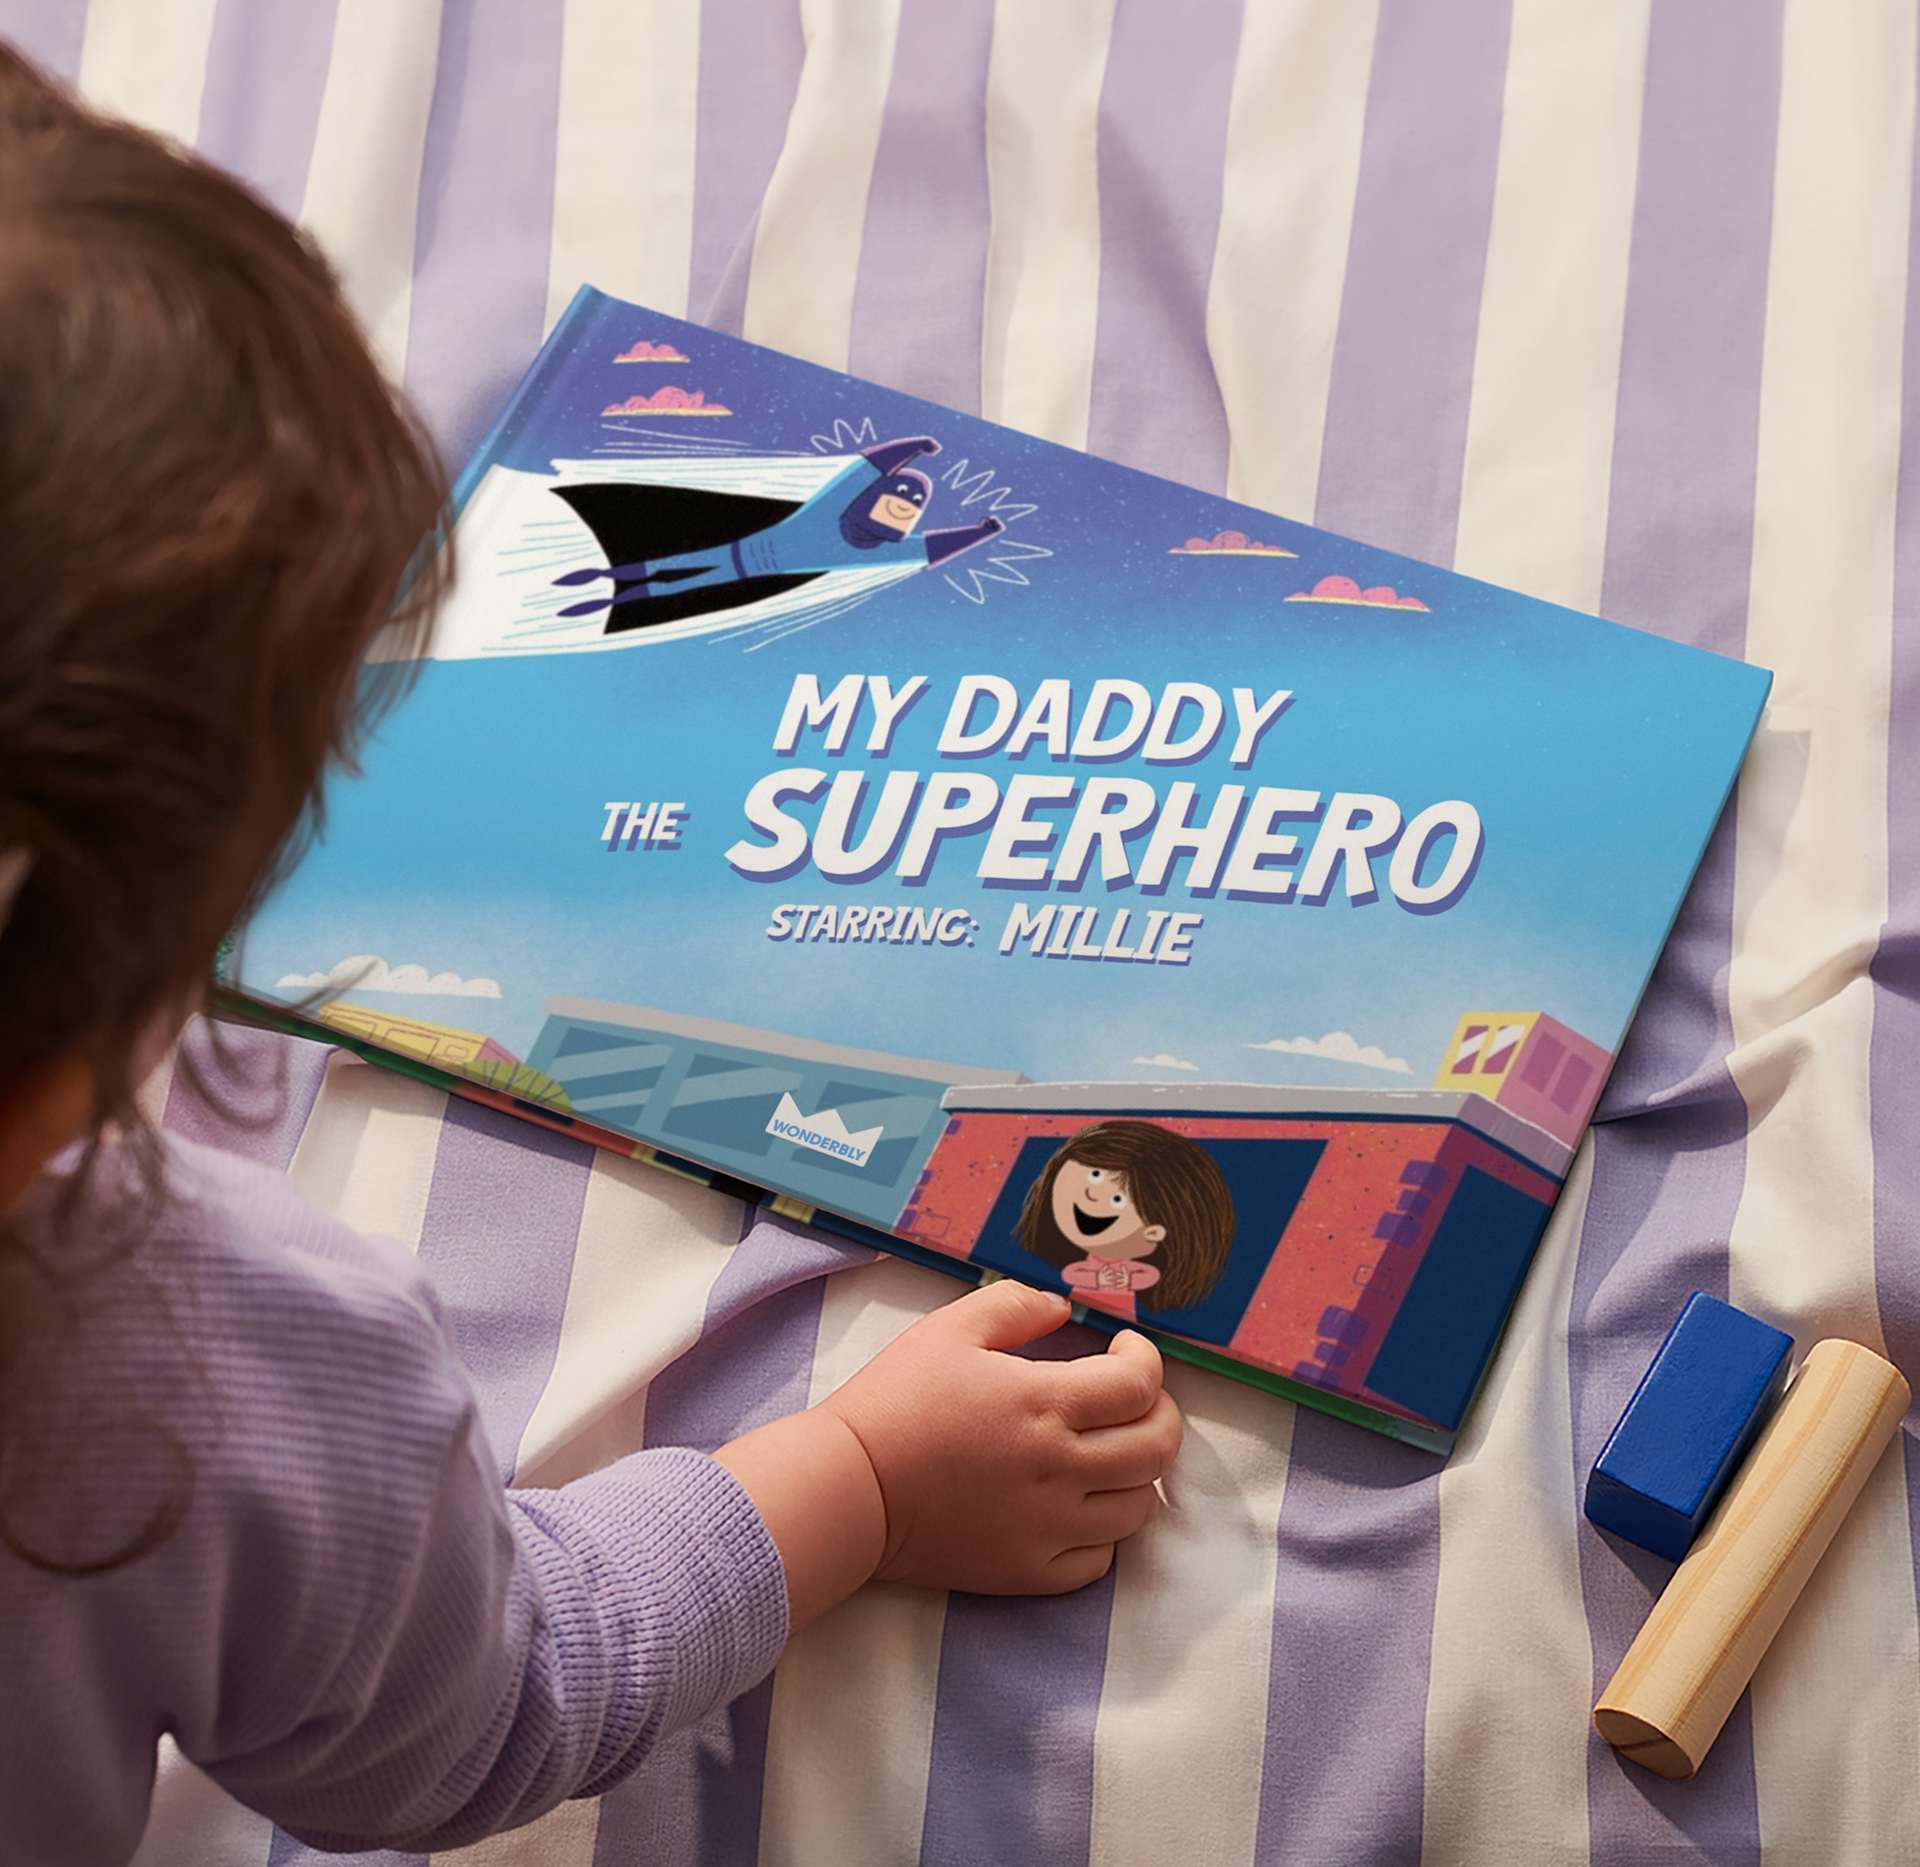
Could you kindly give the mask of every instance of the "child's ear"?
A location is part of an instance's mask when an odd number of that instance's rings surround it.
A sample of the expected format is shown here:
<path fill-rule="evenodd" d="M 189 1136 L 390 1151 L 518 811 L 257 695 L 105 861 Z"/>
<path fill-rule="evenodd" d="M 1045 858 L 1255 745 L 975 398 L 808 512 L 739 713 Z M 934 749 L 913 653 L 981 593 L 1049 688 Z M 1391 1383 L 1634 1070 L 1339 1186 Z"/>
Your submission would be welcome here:
<path fill-rule="evenodd" d="M 1144 1228 L 1142 1236 L 1149 1240 L 1156 1248 L 1165 1240 L 1167 1228 L 1163 1226 L 1153 1225 Z"/>

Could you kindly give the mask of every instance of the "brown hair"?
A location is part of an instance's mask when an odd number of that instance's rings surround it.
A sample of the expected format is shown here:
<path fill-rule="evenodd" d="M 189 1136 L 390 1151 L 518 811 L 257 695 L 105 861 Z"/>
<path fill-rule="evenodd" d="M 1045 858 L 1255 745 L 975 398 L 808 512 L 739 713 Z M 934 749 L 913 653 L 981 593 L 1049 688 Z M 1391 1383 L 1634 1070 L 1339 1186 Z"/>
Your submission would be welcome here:
<path fill-rule="evenodd" d="M 1135 1206 L 1148 1223 L 1166 1228 L 1164 1238 L 1146 1260 L 1163 1272 L 1160 1281 L 1141 1294 L 1141 1302 L 1151 1311 L 1184 1308 L 1200 1301 L 1210 1292 L 1226 1266 L 1236 1224 L 1231 1196 L 1217 1163 L 1201 1145 L 1153 1122 L 1114 1119 L 1085 1128 L 1057 1150 L 1025 1197 L 1015 1229 L 1022 1248 L 1047 1262 L 1064 1268 L 1087 1255 L 1061 1232 L 1052 1213 L 1052 1195 L 1060 1171 L 1069 1161 L 1123 1174 Z"/>
<path fill-rule="evenodd" d="M 0 1220 L 0 1421 L 72 1298 L 80 1254 L 73 1217 L 104 1131 L 124 1132 L 157 1196 L 158 1152 L 133 1103 L 143 1049 L 197 1003 L 223 937 L 245 919 L 320 823 L 320 778 L 331 761 L 351 763 L 366 722 L 399 685 L 450 570 L 422 541 L 444 536 L 447 489 L 431 442 L 382 377 L 326 263 L 311 243 L 233 179 L 186 152 L 88 110 L 0 43 L 0 850 L 24 849 L 33 863 L 0 936 L 0 1069 L 11 1086 L 78 1061 L 92 1084 L 87 1149 L 50 1247 Z M 0 1430 L 0 1540 L 22 1555 L 7 1512 L 18 1486 L 18 1432 Z M 398 660 L 358 673 L 371 638 L 395 627 Z"/>

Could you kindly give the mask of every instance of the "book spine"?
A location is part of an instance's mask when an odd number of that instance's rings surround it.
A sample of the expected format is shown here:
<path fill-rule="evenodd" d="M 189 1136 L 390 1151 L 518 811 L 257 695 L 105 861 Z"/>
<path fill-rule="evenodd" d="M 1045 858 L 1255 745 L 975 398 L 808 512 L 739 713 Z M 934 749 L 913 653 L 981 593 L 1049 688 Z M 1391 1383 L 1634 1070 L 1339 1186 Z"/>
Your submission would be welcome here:
<path fill-rule="evenodd" d="M 405 1057 L 330 1026 L 218 987 L 211 1006 L 215 1017 L 268 1028 L 342 1049 L 368 1063 L 614 1153 L 742 1199 L 777 1214 L 973 1285 L 998 1276 L 971 1261 L 929 1250 L 868 1225 L 674 1155 L 629 1137 L 508 1096 L 417 1058 Z M 1127 1325 L 1150 1337 L 1168 1356 L 1442 1456 L 1451 1450 L 1453 1437 L 1241 1361 L 1138 1322 L 1130 1325 L 1076 1305 L 1075 1320 L 1111 1335 Z"/>
<path fill-rule="evenodd" d="M 1152 1339 L 1165 1355 L 1442 1457 L 1451 1451 L 1454 1435 L 1370 1407 L 1333 1392 L 1291 1379 L 1251 1363 L 1233 1359 L 1139 1320 L 1130 1323 L 1076 1304 L 1072 1319 L 1110 1336 L 1127 1327 Z M 999 1279 L 1000 1274 L 971 1261 L 930 1250 L 853 1220 L 778 1194 L 767 1199 L 771 1211 L 977 1286 Z"/>

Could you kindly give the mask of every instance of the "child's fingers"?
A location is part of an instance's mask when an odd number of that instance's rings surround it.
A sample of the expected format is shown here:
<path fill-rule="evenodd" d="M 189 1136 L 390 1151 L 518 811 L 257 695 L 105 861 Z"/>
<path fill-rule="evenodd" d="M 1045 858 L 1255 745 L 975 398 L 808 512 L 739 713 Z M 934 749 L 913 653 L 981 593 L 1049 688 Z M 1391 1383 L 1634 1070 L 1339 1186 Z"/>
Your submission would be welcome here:
<path fill-rule="evenodd" d="M 1010 1280 L 1001 1280 L 971 1292 L 933 1314 L 921 1327 L 957 1333 L 976 1346 L 1002 1350 L 1017 1349 L 1061 1327 L 1072 1312 L 1066 1297 L 1042 1292 Z"/>
<path fill-rule="evenodd" d="M 1170 1470 L 1182 1442 L 1184 1427 L 1179 1407 L 1163 1389 L 1144 1418 L 1125 1424 L 1088 1430 L 1080 1435 L 1077 1448 L 1086 1480 L 1093 1489 L 1107 1490 L 1150 1484 Z"/>
<path fill-rule="evenodd" d="M 1056 1364 L 1057 1404 L 1063 1420 L 1077 1430 L 1124 1425 L 1142 1418 L 1150 1411 L 1162 1390 L 1162 1364 L 1158 1351 L 1142 1336 L 1129 1330 L 1114 1337 L 1105 1355 Z"/>
<path fill-rule="evenodd" d="M 1068 1549 L 1051 1559 L 1046 1568 L 1045 1584 L 1052 1592 L 1065 1593 L 1084 1587 L 1104 1577 L 1112 1566 L 1114 1551 L 1112 1543 Z"/>
<path fill-rule="evenodd" d="M 1128 1329 L 1118 1333 L 1108 1342 L 1107 1355 L 1111 1358 L 1127 1359 L 1152 1369 L 1156 1391 L 1162 1379 L 1163 1361 L 1159 1350 L 1145 1335 L 1136 1330 Z"/>
<path fill-rule="evenodd" d="M 1151 1482 L 1127 1489 L 1096 1492 L 1088 1496 L 1078 1520 L 1078 1531 L 1103 1541 L 1119 1542 L 1136 1533 L 1162 1507 L 1159 1495 Z"/>

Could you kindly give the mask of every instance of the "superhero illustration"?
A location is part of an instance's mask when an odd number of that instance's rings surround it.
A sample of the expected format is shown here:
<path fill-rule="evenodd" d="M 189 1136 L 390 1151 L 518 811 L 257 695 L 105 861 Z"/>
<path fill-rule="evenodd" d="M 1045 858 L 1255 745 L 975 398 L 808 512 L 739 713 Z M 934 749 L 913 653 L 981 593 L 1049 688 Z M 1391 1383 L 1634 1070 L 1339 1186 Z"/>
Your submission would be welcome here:
<path fill-rule="evenodd" d="M 745 605 L 791 590 L 832 572 L 898 565 L 913 570 L 940 564 L 1002 532 L 1002 522 L 990 515 L 976 524 L 918 533 L 934 484 L 908 463 L 939 451 L 938 441 L 924 436 L 888 442 L 838 463 L 835 473 L 801 501 L 706 488 L 639 487 L 630 483 L 560 486 L 554 492 L 590 527 L 610 562 L 569 571 L 554 579 L 556 586 L 612 585 L 558 612 L 565 618 L 605 615 L 609 635 Z"/>
<path fill-rule="evenodd" d="M 923 531 L 936 495 L 933 480 L 910 463 L 940 451 L 933 437 L 919 436 L 877 444 L 862 452 L 733 454 L 713 449 L 555 460 L 546 474 L 494 465 L 479 482 L 462 521 L 463 530 L 499 537 L 486 577 L 464 578 L 440 617 L 432 652 L 441 659 L 606 651 L 738 631 L 757 644 L 837 616 L 890 586 L 972 550 L 1005 532 L 1002 518 Z"/>

